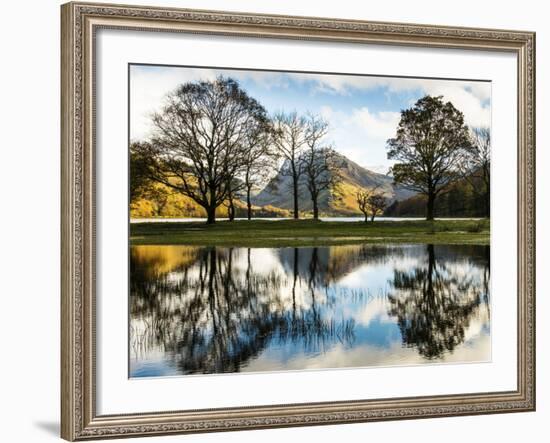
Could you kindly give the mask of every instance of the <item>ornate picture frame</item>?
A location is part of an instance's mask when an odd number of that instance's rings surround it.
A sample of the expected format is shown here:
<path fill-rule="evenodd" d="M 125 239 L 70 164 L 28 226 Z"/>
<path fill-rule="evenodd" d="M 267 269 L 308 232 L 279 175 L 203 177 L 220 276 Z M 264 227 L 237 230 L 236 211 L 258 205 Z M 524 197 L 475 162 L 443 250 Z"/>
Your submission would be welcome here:
<path fill-rule="evenodd" d="M 282 16 L 70 2 L 62 6 L 62 57 L 61 61 L 62 89 L 61 139 L 62 143 L 62 222 L 61 383 L 61 436 L 69 441 L 114 437 L 122 437 L 284 427 L 529 411 L 535 411 L 535 34 L 531 32 L 372 22 L 336 19 Z M 503 392 L 485 392 L 430 396 L 257 406 L 143 413 L 128 412 L 117 415 L 98 415 L 96 411 L 96 239 L 95 98 L 96 78 L 94 61 L 96 32 L 100 29 L 109 29 L 183 33 L 368 44 L 505 52 L 517 55 L 518 169 L 517 264 L 517 389 Z"/>

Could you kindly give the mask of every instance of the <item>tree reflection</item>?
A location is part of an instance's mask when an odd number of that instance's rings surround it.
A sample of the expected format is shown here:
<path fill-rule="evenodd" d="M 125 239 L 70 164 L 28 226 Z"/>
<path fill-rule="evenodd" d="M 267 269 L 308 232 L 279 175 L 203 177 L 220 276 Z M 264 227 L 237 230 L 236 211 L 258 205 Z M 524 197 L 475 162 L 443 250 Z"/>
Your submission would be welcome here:
<path fill-rule="evenodd" d="M 192 266 L 185 264 L 162 274 L 152 274 L 133 252 L 131 256 L 131 328 L 131 336 L 135 354 L 157 347 L 170 354 L 180 373 L 203 373 L 236 372 L 262 352 L 270 342 L 281 346 L 288 344 L 299 346 L 309 352 L 319 352 L 336 342 L 349 343 L 353 341 L 354 323 L 352 319 L 337 321 L 331 317 L 330 311 L 320 309 L 325 302 L 318 300 L 317 270 L 319 266 L 318 251 L 310 255 L 308 286 L 311 299 L 308 307 L 297 303 L 297 290 L 304 281 L 298 270 L 301 250 L 293 248 L 292 299 L 290 306 L 284 295 L 287 283 L 285 276 L 275 272 L 263 273 L 254 272 L 249 250 L 211 247 L 200 250 Z M 241 256 L 246 250 L 246 262 Z"/>
<path fill-rule="evenodd" d="M 464 268 L 445 264 L 445 259 L 437 260 L 434 245 L 427 245 L 427 261 L 411 270 L 395 270 L 393 281 L 394 292 L 388 296 L 389 301 L 388 314 L 396 318 L 402 337 L 403 344 L 417 349 L 420 354 L 428 359 L 439 358 L 447 352 L 451 352 L 460 344 L 464 342 L 466 329 L 479 310 L 482 303 L 488 307 L 489 287 L 489 262 L 487 256 L 484 265 L 482 283 L 476 277 L 462 272 Z M 485 253 L 490 252 L 487 246 Z"/>
<path fill-rule="evenodd" d="M 343 275 L 349 274 L 362 265 L 371 264 L 384 264 L 390 257 L 394 259 L 403 256 L 403 248 L 386 245 L 370 245 L 352 244 L 327 247 L 283 248 L 278 251 L 278 257 L 285 270 L 294 275 L 295 279 L 301 279 L 307 282 L 311 279 L 312 265 L 315 267 L 314 274 L 315 285 L 319 287 L 327 287 L 341 279 Z"/>
<path fill-rule="evenodd" d="M 136 246 L 131 248 L 130 311 L 130 340 L 132 356 L 137 361 L 162 361 L 179 374 L 237 372 L 252 366 L 255 360 L 263 362 L 272 358 L 282 364 L 297 356 L 316 358 L 337 346 L 339 354 L 364 346 L 390 346 L 379 335 L 389 333 L 384 318 L 389 313 L 389 321 L 398 325 L 404 347 L 413 348 L 429 361 L 440 358 L 468 339 L 472 326 L 487 327 L 489 323 L 489 247 L 472 246 L 366 245 L 349 246 L 266 249 L 177 246 Z M 380 313 L 371 299 L 370 295 L 379 296 Z M 386 296 L 388 285 L 392 294 Z"/>

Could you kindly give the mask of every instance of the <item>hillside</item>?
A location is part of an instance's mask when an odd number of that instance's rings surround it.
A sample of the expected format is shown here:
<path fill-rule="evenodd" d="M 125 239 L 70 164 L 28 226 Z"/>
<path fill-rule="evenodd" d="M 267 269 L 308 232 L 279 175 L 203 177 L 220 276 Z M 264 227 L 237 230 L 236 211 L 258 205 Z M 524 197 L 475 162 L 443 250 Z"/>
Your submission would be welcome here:
<path fill-rule="evenodd" d="M 206 217 L 205 210 L 190 198 L 174 191 L 166 186 L 159 184 L 155 184 L 154 188 L 156 192 L 149 192 L 143 197 L 131 202 L 130 207 L 130 216 L 135 219 L 156 217 L 163 218 L 202 218 Z M 254 217 L 291 217 L 290 211 L 266 205 L 262 207 L 254 206 L 252 209 Z M 246 203 L 241 200 L 235 199 L 236 217 L 246 217 L 247 213 L 246 208 Z M 227 206 L 221 205 L 216 211 L 216 217 L 227 217 Z"/>
<path fill-rule="evenodd" d="M 360 166 L 342 155 L 338 154 L 338 159 L 341 166 L 341 181 L 336 189 L 327 190 L 322 192 L 319 199 L 319 207 L 322 215 L 360 215 L 356 201 L 356 194 L 359 190 L 377 187 L 392 201 L 406 199 L 414 195 L 411 191 L 394 185 L 392 177 L 371 171 Z M 252 200 L 255 205 L 262 206 L 268 205 L 287 210 L 292 210 L 293 202 L 291 177 L 282 175 L 281 171 L 285 169 L 284 164 L 278 173 L 261 192 L 256 195 Z M 299 208 L 301 212 L 307 212 L 312 210 L 312 203 L 305 183 L 301 183 L 299 187 Z"/>
<path fill-rule="evenodd" d="M 439 195 L 435 202 L 434 213 L 436 217 L 487 217 L 485 205 L 484 195 L 478 193 L 474 193 L 471 185 L 465 180 L 460 180 L 450 185 L 447 191 Z M 424 217 L 426 214 L 426 208 L 427 200 L 426 196 L 418 194 L 401 201 L 396 201 L 386 208 L 384 215 L 394 217 Z M 483 185 L 480 181 L 478 189 L 483 189 Z"/>

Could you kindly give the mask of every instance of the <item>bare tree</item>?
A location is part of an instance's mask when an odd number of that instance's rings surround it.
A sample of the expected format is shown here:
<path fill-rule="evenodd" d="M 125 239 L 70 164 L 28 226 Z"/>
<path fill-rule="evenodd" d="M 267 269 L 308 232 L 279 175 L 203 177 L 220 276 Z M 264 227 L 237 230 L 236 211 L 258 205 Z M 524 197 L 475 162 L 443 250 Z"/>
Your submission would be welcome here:
<path fill-rule="evenodd" d="M 356 199 L 358 206 L 359 210 L 363 213 L 365 223 L 368 222 L 368 213 L 369 209 L 368 200 L 370 195 L 370 191 L 366 190 L 361 190 L 356 192 Z"/>
<path fill-rule="evenodd" d="M 490 217 L 490 176 L 491 136 L 490 129 L 486 127 L 480 128 L 470 128 L 471 145 L 466 150 L 466 154 L 463 158 L 460 167 L 462 178 L 468 183 L 475 194 L 483 200 L 484 212 L 486 217 Z"/>
<path fill-rule="evenodd" d="M 313 218 L 318 221 L 319 215 L 318 200 L 321 192 L 335 188 L 341 180 L 341 174 L 339 173 L 341 166 L 341 162 L 340 157 L 332 147 L 322 144 L 322 140 L 328 132 L 328 123 L 323 119 L 313 115 L 308 115 L 308 126 L 306 140 L 307 148 L 306 152 L 302 155 L 301 164 L 305 177 L 306 184 L 312 201 L 313 213 Z"/>
<path fill-rule="evenodd" d="M 356 192 L 356 200 L 359 210 L 363 213 L 365 222 L 368 222 L 370 212 L 371 221 L 374 221 L 375 216 L 384 210 L 387 205 L 387 200 L 383 192 L 379 191 L 379 187 L 377 186 L 370 189 L 362 189 Z"/>
<path fill-rule="evenodd" d="M 369 196 L 368 201 L 368 205 L 370 209 L 371 213 L 371 222 L 373 222 L 376 215 L 382 214 L 387 206 L 387 199 L 383 193 L 375 192 Z"/>
<path fill-rule="evenodd" d="M 277 156 L 272 146 L 273 138 L 273 133 L 269 125 L 259 123 L 251 128 L 245 143 L 245 147 L 242 158 L 243 163 L 242 178 L 244 190 L 246 195 L 247 211 L 247 217 L 249 221 L 252 217 L 252 208 L 251 197 L 253 189 L 260 186 L 268 179 L 269 175 L 275 166 L 275 161 Z"/>
<path fill-rule="evenodd" d="M 295 112 L 287 114 L 281 112 L 275 115 L 272 120 L 274 135 L 274 146 L 277 152 L 284 160 L 280 173 L 282 176 L 290 176 L 292 181 L 293 203 L 293 215 L 294 219 L 299 219 L 299 207 L 298 203 L 299 191 L 299 181 L 303 174 L 303 164 L 301 157 L 307 147 L 308 129 L 308 120 L 305 116 L 300 116 Z"/>
<path fill-rule="evenodd" d="M 225 201 L 230 190 L 228 185 L 243 167 L 243 148 L 251 127 L 259 121 L 267 121 L 265 109 L 244 91 L 234 79 L 219 77 L 213 81 L 201 81 L 181 85 L 166 97 L 166 104 L 160 112 L 154 115 L 153 120 L 157 133 L 151 142 L 152 166 L 151 170 L 153 179 L 188 196 L 205 209 L 207 216 L 207 224 L 215 223 L 215 209 Z"/>
<path fill-rule="evenodd" d="M 304 172 L 306 183 L 312 202 L 314 220 L 318 220 L 319 216 L 318 200 L 319 196 L 322 191 L 334 188 L 340 182 L 341 178 L 339 171 L 341 166 L 340 158 L 336 152 L 329 146 L 322 144 L 322 140 L 328 132 L 328 124 L 325 120 L 314 115 L 309 115 L 306 139 L 307 150 L 303 155 L 301 161 L 302 169 Z"/>
<path fill-rule="evenodd" d="M 459 177 L 458 167 L 466 149 L 470 144 L 468 129 L 464 122 L 464 117 L 462 112 L 455 108 L 451 102 L 443 102 L 442 96 L 434 97 L 427 95 L 416 102 L 414 106 L 401 112 L 401 117 L 397 130 L 396 137 L 388 140 L 388 159 L 398 161 L 391 169 L 394 177 L 394 182 L 402 185 L 411 190 L 424 194 L 427 198 L 426 220 L 434 220 L 434 208 L 436 197 L 449 189 L 449 185 Z"/>
<path fill-rule="evenodd" d="M 319 215 L 319 211 L 318 202 L 320 193 L 325 190 L 337 190 L 338 185 L 342 179 L 340 171 L 341 165 L 341 158 L 338 154 L 332 147 L 316 148 L 310 147 L 304 158 L 304 167 L 306 179 L 306 184 L 312 201 L 313 213 L 313 218 L 318 221 Z"/>

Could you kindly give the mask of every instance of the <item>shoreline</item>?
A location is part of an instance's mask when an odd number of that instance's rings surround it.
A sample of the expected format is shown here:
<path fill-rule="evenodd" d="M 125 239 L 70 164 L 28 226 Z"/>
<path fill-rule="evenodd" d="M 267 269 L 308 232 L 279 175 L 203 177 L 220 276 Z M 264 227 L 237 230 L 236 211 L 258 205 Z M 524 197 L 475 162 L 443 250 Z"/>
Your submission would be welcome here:
<path fill-rule="evenodd" d="M 131 224 L 150 223 L 205 223 L 207 218 L 163 217 L 145 217 L 143 218 L 129 218 Z M 363 222 L 365 217 L 359 216 L 327 216 L 325 217 L 320 217 L 318 221 L 327 222 Z M 377 216 L 374 222 L 426 221 L 424 217 L 391 217 Z M 304 217 L 297 220 L 289 217 L 253 217 L 250 221 L 299 221 L 313 221 L 312 217 Z M 479 217 L 436 217 L 434 221 L 479 221 L 486 219 Z M 215 220 L 218 222 L 225 222 L 230 220 L 226 217 L 220 217 Z M 248 221 L 247 217 L 236 217 L 233 221 Z"/>

